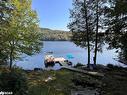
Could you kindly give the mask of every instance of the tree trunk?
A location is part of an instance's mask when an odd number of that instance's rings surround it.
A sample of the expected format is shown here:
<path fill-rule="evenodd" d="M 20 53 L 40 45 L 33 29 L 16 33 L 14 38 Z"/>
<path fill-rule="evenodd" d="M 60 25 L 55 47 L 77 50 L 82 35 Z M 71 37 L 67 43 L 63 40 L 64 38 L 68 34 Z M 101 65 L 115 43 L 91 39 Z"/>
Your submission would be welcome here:
<path fill-rule="evenodd" d="M 98 42 L 98 24 L 99 20 L 98 9 L 98 0 L 96 6 L 97 7 L 96 12 L 96 20 L 97 18 L 96 23 L 96 31 L 95 35 L 96 33 L 95 46 L 95 52 L 94 59 L 94 63 L 96 66 L 97 54 Z"/>
<path fill-rule="evenodd" d="M 14 41 L 12 41 L 12 44 L 10 41 L 10 57 L 9 55 L 10 59 L 10 65 L 9 63 L 10 66 L 9 67 L 11 70 L 13 62 L 13 57 L 14 45 Z"/>
<path fill-rule="evenodd" d="M 13 49 L 11 47 L 10 58 L 10 70 L 12 68 L 13 60 Z"/>
<path fill-rule="evenodd" d="M 87 42 L 88 54 L 88 59 L 87 66 L 89 69 L 90 63 L 90 48 L 89 37 L 89 33 L 88 20 L 88 15 L 87 11 L 86 0 L 84 0 L 84 6 L 85 12 L 85 16 L 86 20 L 85 18 L 86 25 L 87 37 Z"/>

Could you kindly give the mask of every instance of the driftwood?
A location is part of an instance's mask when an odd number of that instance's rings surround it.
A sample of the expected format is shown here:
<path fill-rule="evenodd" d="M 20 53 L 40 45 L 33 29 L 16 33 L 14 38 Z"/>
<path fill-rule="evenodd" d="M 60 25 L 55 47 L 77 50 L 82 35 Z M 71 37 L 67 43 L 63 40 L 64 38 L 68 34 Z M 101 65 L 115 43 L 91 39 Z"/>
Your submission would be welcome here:
<path fill-rule="evenodd" d="M 104 74 L 96 72 L 83 70 L 71 67 L 63 66 L 62 67 L 63 69 L 67 69 L 75 72 L 83 73 L 88 75 L 95 76 L 103 77 L 104 75 Z"/>
<path fill-rule="evenodd" d="M 118 60 L 119 62 L 124 64 L 127 65 L 127 61 L 123 60 Z"/>
<path fill-rule="evenodd" d="M 113 59 L 123 64 L 127 65 L 127 60 L 115 58 Z"/>

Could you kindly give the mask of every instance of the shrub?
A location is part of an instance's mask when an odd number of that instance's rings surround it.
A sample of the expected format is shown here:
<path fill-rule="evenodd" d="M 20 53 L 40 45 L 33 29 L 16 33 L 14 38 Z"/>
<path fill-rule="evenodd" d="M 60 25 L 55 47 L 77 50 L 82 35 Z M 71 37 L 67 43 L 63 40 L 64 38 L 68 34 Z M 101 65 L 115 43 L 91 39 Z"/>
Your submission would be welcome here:
<path fill-rule="evenodd" d="M 75 68 L 79 67 L 84 66 L 83 64 L 79 63 L 78 63 L 74 66 Z"/>
<path fill-rule="evenodd" d="M 0 75 L 0 91 L 11 92 L 13 92 L 14 95 L 27 95 L 27 90 L 28 90 L 26 77 L 22 70 L 18 69 L 15 68 L 15 69 L 10 70 L 12 71 L 8 70 L 9 71 L 6 70 L 1 72 Z"/>
<path fill-rule="evenodd" d="M 108 69 L 109 68 L 113 68 L 114 66 L 111 64 L 107 64 Z"/>

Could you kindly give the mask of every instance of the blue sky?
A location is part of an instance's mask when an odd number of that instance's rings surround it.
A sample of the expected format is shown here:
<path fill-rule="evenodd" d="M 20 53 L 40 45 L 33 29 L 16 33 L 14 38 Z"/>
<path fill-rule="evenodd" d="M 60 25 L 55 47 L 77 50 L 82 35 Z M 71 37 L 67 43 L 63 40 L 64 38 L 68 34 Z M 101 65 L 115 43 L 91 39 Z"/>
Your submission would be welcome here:
<path fill-rule="evenodd" d="M 69 22 L 69 18 L 70 14 L 69 13 L 69 9 L 72 8 L 72 0 L 32 0 L 32 9 L 36 10 L 38 14 L 38 17 L 40 21 L 40 27 L 53 29 L 56 30 L 68 30 L 67 27 L 66 27 Z"/>

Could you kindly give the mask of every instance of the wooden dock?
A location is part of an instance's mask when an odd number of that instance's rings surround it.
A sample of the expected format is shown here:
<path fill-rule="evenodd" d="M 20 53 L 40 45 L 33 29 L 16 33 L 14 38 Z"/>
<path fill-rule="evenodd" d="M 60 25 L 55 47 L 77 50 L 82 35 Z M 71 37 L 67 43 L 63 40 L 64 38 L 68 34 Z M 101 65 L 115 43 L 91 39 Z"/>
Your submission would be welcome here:
<path fill-rule="evenodd" d="M 63 69 L 67 69 L 75 72 L 83 73 L 88 75 L 97 76 L 102 76 L 100 77 L 104 76 L 104 74 L 96 72 L 89 71 L 85 70 L 77 69 L 79 68 L 70 67 L 65 60 L 67 60 L 61 57 L 60 58 L 56 58 L 51 55 L 47 55 L 45 58 L 45 64 L 48 64 L 48 62 L 52 63 L 51 62 L 55 63 L 59 63 Z"/>
<path fill-rule="evenodd" d="M 65 67 L 69 67 L 69 65 L 65 62 L 59 62 L 60 65 Z"/>

